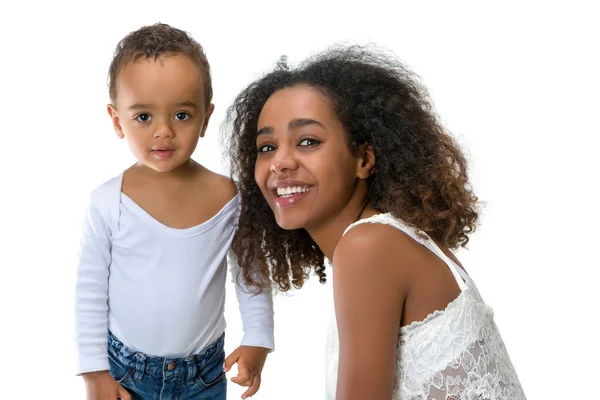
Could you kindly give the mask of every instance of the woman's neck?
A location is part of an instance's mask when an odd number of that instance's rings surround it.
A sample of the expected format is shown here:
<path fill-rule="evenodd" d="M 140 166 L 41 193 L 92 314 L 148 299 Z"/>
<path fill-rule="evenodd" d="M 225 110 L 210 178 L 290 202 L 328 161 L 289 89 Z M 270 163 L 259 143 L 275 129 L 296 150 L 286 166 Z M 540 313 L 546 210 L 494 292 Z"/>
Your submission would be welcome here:
<path fill-rule="evenodd" d="M 372 216 L 379 212 L 368 204 L 367 200 L 363 197 L 360 201 L 352 201 L 339 213 L 333 216 L 317 227 L 307 228 L 308 233 L 328 259 L 332 262 L 334 252 L 337 245 L 347 227 L 353 223 L 363 218 Z"/>

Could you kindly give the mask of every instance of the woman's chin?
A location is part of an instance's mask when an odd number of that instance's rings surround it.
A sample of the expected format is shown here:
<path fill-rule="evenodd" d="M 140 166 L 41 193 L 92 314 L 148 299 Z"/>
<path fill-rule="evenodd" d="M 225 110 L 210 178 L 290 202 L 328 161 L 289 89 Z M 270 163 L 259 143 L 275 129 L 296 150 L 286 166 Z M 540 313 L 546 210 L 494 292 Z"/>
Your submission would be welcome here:
<path fill-rule="evenodd" d="M 305 224 L 303 220 L 302 222 L 299 218 L 295 218 L 288 216 L 279 216 L 277 215 L 275 216 L 277 224 L 283 229 L 286 230 L 293 230 L 300 229 L 304 228 Z"/>

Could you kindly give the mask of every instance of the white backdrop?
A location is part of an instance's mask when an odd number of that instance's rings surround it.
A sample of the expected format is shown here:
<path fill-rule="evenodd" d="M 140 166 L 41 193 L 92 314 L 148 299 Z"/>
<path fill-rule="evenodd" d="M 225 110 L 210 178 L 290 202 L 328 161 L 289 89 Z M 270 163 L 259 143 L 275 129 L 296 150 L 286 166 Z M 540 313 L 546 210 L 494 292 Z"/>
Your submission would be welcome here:
<path fill-rule="evenodd" d="M 355 4 L 322 0 L 290 2 L 150 2 L 53 2 L 3 3 L 0 7 L 0 83 L 1 181 L 0 300 L 2 327 L 0 331 L 0 399 L 84 399 L 84 385 L 76 375 L 73 339 L 73 297 L 80 224 L 88 192 L 134 162 L 125 143 L 117 139 L 105 109 L 108 98 L 105 78 L 115 45 L 128 32 L 159 21 L 187 30 L 204 46 L 212 67 L 216 109 L 207 133 L 194 156 L 212 170 L 228 172 L 221 162 L 218 134 L 225 111 L 241 88 L 270 68 L 285 53 L 293 62 L 336 42 L 375 43 L 394 52 L 422 77 L 446 126 L 468 150 L 475 192 L 486 204 L 479 229 L 467 249 L 457 254 L 477 283 L 486 301 L 494 307 L 496 319 L 529 399 L 589 398 L 597 395 L 598 330 L 593 328 L 598 308 L 598 190 L 599 105 L 598 14 L 588 2 L 498 2 L 494 5 L 471 2 L 383 2 L 372 0 Z M 267 360 L 261 389 L 254 399 L 319 399 L 323 397 L 325 335 L 332 288 L 313 279 L 302 291 L 276 297 L 276 352 Z M 236 302 L 229 285 L 227 351 L 238 344 L 241 332 Z M 229 398 L 238 399 L 243 390 L 230 383 Z"/>

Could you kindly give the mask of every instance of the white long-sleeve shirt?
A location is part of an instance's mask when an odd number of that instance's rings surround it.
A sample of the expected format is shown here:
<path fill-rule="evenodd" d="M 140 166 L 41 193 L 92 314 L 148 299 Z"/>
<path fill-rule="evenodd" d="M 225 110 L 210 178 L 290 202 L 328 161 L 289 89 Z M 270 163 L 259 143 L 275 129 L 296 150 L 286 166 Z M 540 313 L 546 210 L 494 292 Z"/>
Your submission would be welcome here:
<path fill-rule="evenodd" d="M 227 258 L 231 262 L 244 333 L 242 345 L 257 346 L 274 349 L 272 295 L 268 292 L 252 296 L 236 278 L 238 267 L 230 247 L 236 228 L 241 201 L 239 194 L 228 203 L 213 217 L 200 225 L 186 229 L 175 229 L 160 223 L 121 191 L 123 173 L 100 186 L 92 192 L 83 228 L 76 288 L 76 338 L 78 350 L 78 373 L 108 370 L 107 335 L 108 329 L 131 349 L 153 356 L 185 357 L 198 353 L 221 336 L 225 329 L 224 309 Z"/>

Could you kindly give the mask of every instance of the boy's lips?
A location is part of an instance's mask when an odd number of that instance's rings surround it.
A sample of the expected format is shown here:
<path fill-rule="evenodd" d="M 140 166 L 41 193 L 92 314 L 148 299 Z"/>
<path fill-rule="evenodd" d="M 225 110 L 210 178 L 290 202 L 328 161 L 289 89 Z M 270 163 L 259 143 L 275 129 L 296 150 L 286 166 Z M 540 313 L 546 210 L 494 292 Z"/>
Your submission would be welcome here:
<path fill-rule="evenodd" d="M 166 159 L 171 157 L 175 150 L 173 148 L 163 147 L 152 148 L 152 153 L 158 158 L 162 159 Z"/>

